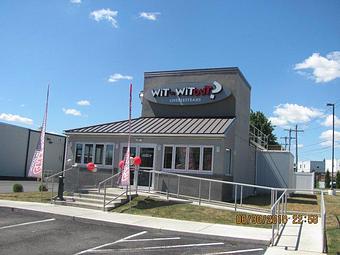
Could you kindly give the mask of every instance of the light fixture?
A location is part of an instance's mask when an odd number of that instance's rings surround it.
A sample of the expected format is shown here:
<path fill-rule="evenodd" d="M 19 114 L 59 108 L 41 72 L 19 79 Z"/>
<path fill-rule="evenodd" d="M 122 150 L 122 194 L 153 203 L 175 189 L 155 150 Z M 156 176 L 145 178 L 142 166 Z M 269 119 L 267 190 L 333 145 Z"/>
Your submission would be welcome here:
<path fill-rule="evenodd" d="M 139 92 L 139 97 L 141 101 L 141 105 L 143 103 L 144 91 L 143 90 Z"/>

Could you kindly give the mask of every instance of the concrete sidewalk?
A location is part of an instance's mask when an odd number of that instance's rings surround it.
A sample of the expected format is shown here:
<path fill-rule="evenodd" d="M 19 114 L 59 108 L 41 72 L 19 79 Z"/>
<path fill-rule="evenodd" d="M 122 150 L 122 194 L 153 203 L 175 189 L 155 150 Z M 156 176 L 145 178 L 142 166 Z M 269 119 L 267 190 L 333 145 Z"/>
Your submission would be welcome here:
<path fill-rule="evenodd" d="M 219 236 L 238 239 L 240 238 L 250 240 L 262 241 L 268 245 L 271 237 L 271 229 L 249 227 L 228 225 L 197 222 L 160 218 L 145 216 L 100 211 L 96 210 L 50 204 L 16 201 L 0 200 L 0 207 L 5 207 L 36 211 L 54 214 L 80 218 L 84 219 L 102 221 L 114 223 L 132 225 L 141 227 L 175 231 L 206 235 Z"/>
<path fill-rule="evenodd" d="M 321 218 L 318 218 L 318 224 L 308 224 L 308 222 L 303 222 L 303 224 L 293 224 L 291 219 L 287 222 L 277 243 L 275 247 L 269 247 L 266 251 L 265 255 L 285 254 L 283 255 L 297 254 L 301 255 L 308 254 L 314 255 L 318 254 L 322 254 L 323 247 L 322 238 L 322 233 Z M 287 215 L 291 218 L 293 215 Z"/>

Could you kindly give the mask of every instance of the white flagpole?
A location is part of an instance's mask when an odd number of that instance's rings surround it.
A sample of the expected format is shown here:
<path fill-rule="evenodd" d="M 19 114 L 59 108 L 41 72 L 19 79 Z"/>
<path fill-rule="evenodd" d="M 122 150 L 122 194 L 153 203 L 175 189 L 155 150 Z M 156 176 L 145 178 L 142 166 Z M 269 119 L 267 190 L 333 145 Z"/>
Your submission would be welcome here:
<path fill-rule="evenodd" d="M 42 126 L 40 140 L 40 156 L 41 160 L 40 183 L 41 200 L 42 202 L 43 183 L 44 162 L 45 146 L 45 140 L 46 126 L 47 122 L 48 106 L 49 94 L 50 84 L 48 84 L 45 109 L 44 117 Z M 39 176 L 39 173 L 36 174 Z M 33 164 L 33 159 L 32 162 Z"/>
<path fill-rule="evenodd" d="M 130 157 L 131 147 L 130 149 L 131 143 L 131 120 L 132 104 L 132 83 L 130 83 L 129 96 L 129 132 L 128 139 L 129 161 L 129 172 L 130 170 Z M 129 199 L 131 203 L 131 190 L 130 173 L 129 175 L 129 182 L 130 194 Z"/>

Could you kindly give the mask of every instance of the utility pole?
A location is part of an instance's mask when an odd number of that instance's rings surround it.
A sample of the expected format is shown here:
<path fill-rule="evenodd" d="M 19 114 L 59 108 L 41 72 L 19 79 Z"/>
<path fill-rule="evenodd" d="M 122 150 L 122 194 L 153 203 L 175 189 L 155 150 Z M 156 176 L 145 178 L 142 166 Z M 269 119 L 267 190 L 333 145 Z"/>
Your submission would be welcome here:
<path fill-rule="evenodd" d="M 284 143 L 285 148 L 284 146 L 286 152 L 287 148 L 288 142 L 287 144 L 288 137 L 286 136 L 282 137 L 280 137 L 280 139 L 284 139 L 285 142 Z"/>
<path fill-rule="evenodd" d="M 335 117 L 335 104 L 333 103 L 327 103 L 327 106 L 331 106 L 332 108 L 333 122 L 332 127 L 333 125 L 332 134 L 332 167 L 331 182 L 331 186 L 332 194 L 334 193 L 333 190 L 333 182 L 334 166 L 334 135 L 335 121 L 334 123 Z"/>
<path fill-rule="evenodd" d="M 304 132 L 304 130 L 298 130 L 298 125 L 296 125 L 295 128 L 295 134 L 296 150 L 295 160 L 296 164 L 296 170 L 297 172 L 298 162 L 298 132 Z"/>
<path fill-rule="evenodd" d="M 289 142 L 288 144 L 289 148 L 288 146 L 289 149 L 289 153 L 291 150 L 291 140 L 294 139 L 295 139 L 295 138 L 291 136 L 291 134 L 293 130 L 290 128 L 288 129 L 284 129 L 284 130 L 289 132 L 288 140 Z"/>

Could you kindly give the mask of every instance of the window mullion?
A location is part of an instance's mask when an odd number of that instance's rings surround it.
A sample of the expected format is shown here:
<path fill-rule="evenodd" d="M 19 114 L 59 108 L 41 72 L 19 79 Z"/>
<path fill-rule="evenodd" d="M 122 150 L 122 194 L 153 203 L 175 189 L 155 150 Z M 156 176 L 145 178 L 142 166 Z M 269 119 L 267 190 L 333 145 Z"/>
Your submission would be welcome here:
<path fill-rule="evenodd" d="M 84 164 L 85 150 L 85 145 L 86 144 L 82 143 L 82 153 L 81 160 L 81 164 Z"/>

